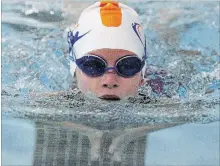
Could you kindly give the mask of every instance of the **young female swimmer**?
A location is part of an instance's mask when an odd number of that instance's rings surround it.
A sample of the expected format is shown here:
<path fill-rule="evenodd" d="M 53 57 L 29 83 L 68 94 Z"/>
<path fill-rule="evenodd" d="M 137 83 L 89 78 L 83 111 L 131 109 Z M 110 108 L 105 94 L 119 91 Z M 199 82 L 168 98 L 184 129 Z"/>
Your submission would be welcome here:
<path fill-rule="evenodd" d="M 131 8 L 121 3 L 113 1 L 100 1 L 90 6 L 83 11 L 77 23 L 72 30 L 68 32 L 68 38 L 70 58 L 70 71 L 72 76 L 76 76 L 78 88 L 81 92 L 85 94 L 89 92 L 102 99 L 106 99 L 117 100 L 132 96 L 136 96 L 138 88 L 145 83 L 143 78 L 145 69 L 146 51 L 146 42 L 140 19 L 137 13 Z"/>

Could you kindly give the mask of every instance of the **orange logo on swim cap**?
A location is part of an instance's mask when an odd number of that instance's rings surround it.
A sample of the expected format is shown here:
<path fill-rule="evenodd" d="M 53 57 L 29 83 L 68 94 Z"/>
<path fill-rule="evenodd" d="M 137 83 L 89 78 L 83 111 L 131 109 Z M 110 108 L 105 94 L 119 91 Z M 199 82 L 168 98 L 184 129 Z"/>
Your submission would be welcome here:
<path fill-rule="evenodd" d="M 102 22 L 102 24 L 108 27 L 117 27 L 121 25 L 122 21 L 122 14 L 121 9 L 118 4 L 118 2 L 112 1 L 101 1 L 100 4 L 100 14 Z"/>

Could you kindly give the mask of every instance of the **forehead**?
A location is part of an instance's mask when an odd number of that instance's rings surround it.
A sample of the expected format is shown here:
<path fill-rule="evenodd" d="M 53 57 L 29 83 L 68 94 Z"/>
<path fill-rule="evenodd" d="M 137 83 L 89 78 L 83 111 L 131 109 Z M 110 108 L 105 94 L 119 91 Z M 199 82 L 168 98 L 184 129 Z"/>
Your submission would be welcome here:
<path fill-rule="evenodd" d="M 132 55 L 136 56 L 135 53 L 132 52 L 127 50 L 119 49 L 113 49 L 103 48 L 105 49 L 101 49 L 90 51 L 89 54 L 92 54 L 102 57 L 107 60 L 112 60 L 117 59 L 124 56 L 128 55 Z"/>

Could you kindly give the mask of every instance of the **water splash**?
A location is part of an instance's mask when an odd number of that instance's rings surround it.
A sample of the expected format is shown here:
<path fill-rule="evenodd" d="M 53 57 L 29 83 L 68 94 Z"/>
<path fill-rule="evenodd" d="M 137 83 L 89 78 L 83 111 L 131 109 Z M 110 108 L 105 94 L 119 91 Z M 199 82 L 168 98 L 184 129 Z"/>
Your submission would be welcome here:
<path fill-rule="evenodd" d="M 146 34 L 147 38 L 148 56 L 147 62 L 148 68 L 145 74 L 147 83 L 139 91 L 140 96 L 131 99 L 123 104 L 107 103 L 103 104 L 78 101 L 77 97 L 73 97 L 70 101 L 61 101 L 56 98 L 43 98 L 40 103 L 36 101 L 31 102 L 32 98 L 26 98 L 25 96 L 38 93 L 60 91 L 68 91 L 70 87 L 76 86 L 69 72 L 68 51 L 65 28 L 71 24 L 69 16 L 71 12 L 72 21 L 79 15 L 78 8 L 75 12 L 65 11 L 60 1 L 50 2 L 19 1 L 14 5 L 3 1 L 2 9 L 3 13 L 2 36 L 2 93 L 17 94 L 21 97 L 16 98 L 13 94 L 3 97 L 4 103 L 3 112 L 19 112 L 26 109 L 25 114 L 44 115 L 48 111 L 55 114 L 48 117 L 55 118 L 59 115 L 59 118 L 76 117 L 80 116 L 84 113 L 84 117 L 88 114 L 97 118 L 91 111 L 96 112 L 100 119 L 109 119 L 114 121 L 115 117 L 122 117 L 122 113 L 126 115 L 127 110 L 130 112 L 125 119 L 120 119 L 123 123 L 130 122 L 135 114 L 137 122 L 164 122 L 174 118 L 173 120 L 189 119 L 188 121 L 198 120 L 200 117 L 204 123 L 207 116 L 212 118 L 206 121 L 219 120 L 216 110 L 219 100 L 219 59 L 220 55 L 219 44 L 219 14 L 218 12 L 219 6 L 218 2 L 203 2 L 195 4 L 195 2 L 167 2 L 166 8 L 162 2 L 145 2 L 141 1 L 140 3 L 128 1 L 128 5 L 133 6 L 141 16 Z M 24 99 L 33 104 L 24 108 L 22 103 Z M 82 8 L 87 2 L 80 6 L 80 2 L 73 2 L 73 7 L 75 3 Z M 68 112 L 73 112 L 72 107 L 76 108 L 76 114 L 73 115 Z M 87 110 L 91 103 L 95 109 Z M 156 104 L 152 105 L 152 101 L 157 101 Z M 40 108 L 45 104 L 45 109 Z M 168 104 L 171 99 L 172 104 Z M 60 104 L 61 109 L 57 109 Z M 115 115 L 111 118 L 111 113 Z M 13 108 L 9 107 L 12 103 Z M 115 114 L 116 111 L 121 115 Z M 36 109 L 32 108 L 36 105 Z M 163 108 L 159 108 L 162 104 Z"/>

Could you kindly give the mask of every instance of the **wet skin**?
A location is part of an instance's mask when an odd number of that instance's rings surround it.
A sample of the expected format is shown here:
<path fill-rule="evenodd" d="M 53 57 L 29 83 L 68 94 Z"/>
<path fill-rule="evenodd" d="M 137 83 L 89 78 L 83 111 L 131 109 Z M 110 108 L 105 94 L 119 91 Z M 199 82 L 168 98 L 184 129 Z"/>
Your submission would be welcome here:
<path fill-rule="evenodd" d="M 125 78 L 117 74 L 114 70 L 110 70 L 106 72 L 101 76 L 97 77 L 92 77 L 88 76 L 84 73 L 78 68 L 77 67 L 76 72 L 77 83 L 81 92 L 85 93 L 85 94 L 89 92 L 93 94 L 99 98 L 107 100 L 119 100 L 128 97 L 132 96 L 136 96 L 138 88 L 144 84 L 144 81 L 141 75 L 141 71 L 132 77 L 128 78 Z M 92 54 L 104 58 L 108 64 L 108 67 L 113 67 L 118 59 L 127 55 L 131 55 L 136 56 L 134 53 L 126 50 L 116 49 L 100 49 L 93 51 L 89 52 L 89 54 Z"/>

